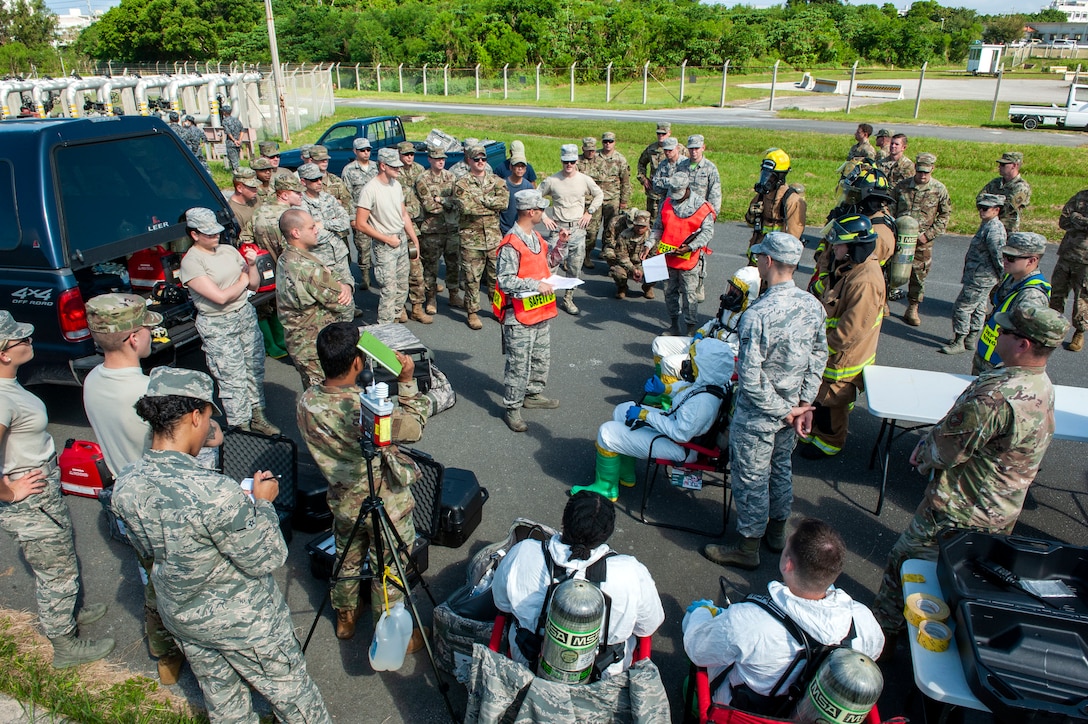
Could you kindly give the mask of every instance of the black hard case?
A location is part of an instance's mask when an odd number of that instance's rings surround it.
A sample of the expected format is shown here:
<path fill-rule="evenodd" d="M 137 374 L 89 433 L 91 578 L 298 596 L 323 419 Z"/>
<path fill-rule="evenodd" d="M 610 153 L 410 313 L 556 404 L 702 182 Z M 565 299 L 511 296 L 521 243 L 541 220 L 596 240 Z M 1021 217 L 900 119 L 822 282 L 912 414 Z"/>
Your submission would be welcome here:
<path fill-rule="evenodd" d="M 298 468 L 297 446 L 292 440 L 281 434 L 270 436 L 234 427 L 224 430 L 224 439 L 220 453 L 220 472 L 238 482 L 251 476 L 255 470 L 267 470 L 276 474 L 279 484 L 279 491 L 274 503 L 280 522 L 280 527 L 286 541 L 290 543 L 292 535 L 292 520 L 296 509 Z"/>
<path fill-rule="evenodd" d="M 1027 723 L 1088 721 L 1088 548 L 1070 546 L 1047 540 L 964 531 L 948 531 L 939 538 L 938 579 L 949 606 L 954 610 L 955 636 L 968 685 L 981 702 L 993 711 L 996 721 Z M 1060 580 L 1076 593 L 1071 597 L 1049 599 L 1052 607 L 1015 588 L 1002 586 L 981 573 L 973 562 L 988 559 L 1023 579 Z"/>

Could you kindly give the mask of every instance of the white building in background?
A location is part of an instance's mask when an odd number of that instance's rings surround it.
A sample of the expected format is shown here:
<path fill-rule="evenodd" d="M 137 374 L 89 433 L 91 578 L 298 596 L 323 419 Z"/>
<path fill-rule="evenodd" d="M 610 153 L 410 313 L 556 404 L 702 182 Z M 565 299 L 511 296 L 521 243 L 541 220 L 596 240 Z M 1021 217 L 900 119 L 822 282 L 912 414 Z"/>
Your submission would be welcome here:
<path fill-rule="evenodd" d="M 1088 22 L 1088 0 L 1053 0 L 1049 9 L 1057 10 L 1066 14 L 1069 23 Z"/>
<path fill-rule="evenodd" d="M 81 31 L 101 17 L 101 13 L 85 14 L 81 8 L 69 8 L 66 14 L 58 13 L 57 37 L 57 43 L 62 46 L 70 45 L 76 40 Z"/>

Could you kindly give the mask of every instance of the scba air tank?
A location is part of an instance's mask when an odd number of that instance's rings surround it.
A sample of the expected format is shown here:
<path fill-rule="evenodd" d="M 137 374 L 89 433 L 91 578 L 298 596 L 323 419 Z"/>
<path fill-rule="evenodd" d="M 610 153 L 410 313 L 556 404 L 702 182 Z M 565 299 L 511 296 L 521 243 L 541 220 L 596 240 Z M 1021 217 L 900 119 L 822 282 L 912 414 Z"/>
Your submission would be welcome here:
<path fill-rule="evenodd" d="M 605 603 L 604 596 L 598 587 L 590 582 L 578 579 L 570 579 L 559 584 L 553 593 L 549 606 L 539 672 L 543 678 L 572 685 L 588 682 L 599 647 Z"/>
<path fill-rule="evenodd" d="M 848 648 L 838 648 L 831 652 L 821 665 L 796 709 L 792 721 L 805 724 L 861 724 L 878 700 L 883 688 L 883 677 L 877 664 L 865 654 Z"/>

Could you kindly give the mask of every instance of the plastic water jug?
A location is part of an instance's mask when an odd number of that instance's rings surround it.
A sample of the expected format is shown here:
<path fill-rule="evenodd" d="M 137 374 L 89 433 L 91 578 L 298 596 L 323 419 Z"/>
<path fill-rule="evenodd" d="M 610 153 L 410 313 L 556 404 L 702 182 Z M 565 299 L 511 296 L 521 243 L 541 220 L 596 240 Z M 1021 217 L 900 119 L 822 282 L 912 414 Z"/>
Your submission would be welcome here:
<path fill-rule="evenodd" d="M 398 670 L 402 666 L 413 629 L 413 620 L 402 602 L 397 602 L 390 611 L 383 612 L 376 625 L 374 637 L 369 650 L 370 663 L 375 671 Z"/>

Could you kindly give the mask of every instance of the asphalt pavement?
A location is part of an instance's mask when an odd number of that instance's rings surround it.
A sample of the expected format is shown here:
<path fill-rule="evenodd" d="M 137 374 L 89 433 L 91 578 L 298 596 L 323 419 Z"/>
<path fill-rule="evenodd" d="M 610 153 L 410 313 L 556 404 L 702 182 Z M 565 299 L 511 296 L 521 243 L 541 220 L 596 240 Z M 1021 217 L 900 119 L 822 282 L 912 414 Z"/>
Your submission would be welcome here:
<path fill-rule="evenodd" d="M 558 410 L 527 411 L 528 433 L 511 434 L 501 421 L 502 370 L 499 325 L 487 320 L 483 331 L 469 331 L 462 312 L 449 309 L 442 294 L 433 325 L 407 325 L 430 348 L 459 395 L 456 406 L 429 421 L 420 447 L 446 465 L 472 469 L 491 494 L 480 526 L 460 549 L 432 548 L 426 579 L 436 599 L 442 601 L 464 581 L 466 560 L 485 543 L 504 538 L 511 521 L 520 515 L 559 527 L 568 487 L 593 480 L 595 432 L 617 403 L 637 397 L 652 368 L 649 343 L 667 324 L 663 298 L 615 300 L 605 265 L 599 260 L 576 297 L 584 313 L 576 319 L 561 312 L 552 329 L 553 363 L 546 393 L 562 401 Z M 864 395 L 854 412 L 847 449 L 834 459 L 814 463 L 795 456 L 795 517 L 814 515 L 832 522 L 844 535 L 850 552 L 840 585 L 862 602 L 872 603 L 889 549 L 920 500 L 926 481 L 906 464 L 915 434 L 897 442 L 893 451 L 887 500 L 881 517 L 873 516 L 879 477 L 867 464 L 880 422 L 868 415 Z M 778 576 L 777 557 L 764 552 L 761 568 L 751 573 L 724 569 L 700 557 L 698 550 L 711 539 L 644 525 L 636 519 L 644 483 L 633 489 L 621 489 L 613 548 L 637 556 L 655 576 L 668 619 L 654 638 L 654 654 L 678 717 L 680 707 L 679 686 L 687 670 L 679 623 L 690 600 L 717 596 L 722 575 L 737 596 L 761 589 Z M 327 609 L 306 655 L 309 668 L 337 722 L 447 722 L 444 706 L 424 656 L 413 655 L 399 672 L 375 674 L 366 660 L 371 630 L 365 623 L 353 641 L 341 643 L 334 636 L 332 619 Z M 68 497 L 76 532 L 86 600 L 110 603 L 108 616 L 85 631 L 90 636 L 114 636 L 119 644 L 108 660 L 155 679 L 155 667 L 143 641 L 143 597 L 135 559 L 130 548 L 108 539 L 104 515 L 96 500 Z M 970 355 L 947 357 L 936 350 L 950 335 L 950 307 L 956 295 L 968 238 L 948 236 L 937 241 L 920 328 L 907 327 L 900 319 L 905 304 L 892 302 L 893 316 L 885 321 L 877 359 L 880 364 L 964 373 L 970 370 Z M 1073 442 L 1052 443 L 1016 532 L 1088 546 L 1085 448 Z M 311 576 L 305 544 L 316 536 L 296 532 L 287 565 L 275 574 L 290 604 L 299 638 L 305 637 L 325 588 Z M 311 485 L 315 473 L 293 421 L 300 380 L 289 364 L 268 359 L 266 386 L 270 418 L 300 444 L 303 471 Z M 712 247 L 703 316 L 713 315 L 726 279 L 742 264 L 748 229 L 738 224 L 719 224 Z M 689 495 L 659 483 L 651 500 L 651 513 L 709 527 L 721 519 L 720 489 Z M 58 448 L 69 438 L 92 439 L 76 389 L 33 388 L 46 402 Z M 9 536 L 0 536 L 0 557 L 9 562 L 0 575 L 0 606 L 34 611 L 33 580 Z M 909 656 L 904 647 L 889 671 L 880 710 L 887 717 L 905 712 L 905 696 L 912 687 Z M 1049 369 L 1055 384 L 1088 386 L 1084 355 L 1057 350 Z M 176 693 L 199 702 L 200 692 L 187 668 Z M 376 305 L 376 294 L 366 291 L 358 300 L 372 322 Z M 812 251 L 807 251 L 796 278 L 803 285 L 811 272 Z M 459 714 L 465 705 L 465 690 L 455 683 L 451 695 Z M 417 593 L 425 618 L 430 619 L 430 604 Z M 1056 255 L 1048 253 L 1042 267 L 1049 273 Z M 198 355 L 181 362 L 199 366 Z"/>

